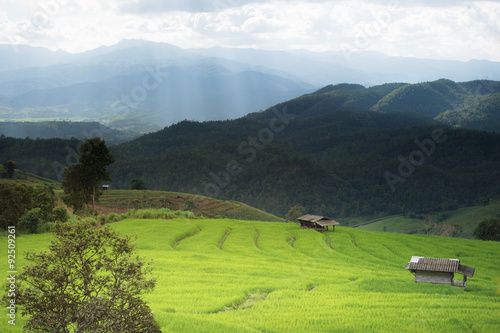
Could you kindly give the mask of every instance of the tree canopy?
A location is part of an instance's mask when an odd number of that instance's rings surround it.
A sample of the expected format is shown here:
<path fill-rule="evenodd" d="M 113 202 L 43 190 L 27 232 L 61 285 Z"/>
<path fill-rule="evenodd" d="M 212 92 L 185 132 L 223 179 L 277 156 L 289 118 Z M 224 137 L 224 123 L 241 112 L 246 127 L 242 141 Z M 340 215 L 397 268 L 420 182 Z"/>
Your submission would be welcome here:
<path fill-rule="evenodd" d="M 147 187 L 143 179 L 139 178 L 135 178 L 130 181 L 130 189 L 133 190 L 147 190 Z"/>
<path fill-rule="evenodd" d="M 143 293 L 154 289 L 156 280 L 146 278 L 153 268 L 135 255 L 135 247 L 130 236 L 121 237 L 114 231 L 107 227 L 96 227 L 88 222 L 81 222 L 73 225 L 60 223 L 54 229 L 55 236 L 49 247 L 49 251 L 40 253 L 29 252 L 26 256 L 28 263 L 19 277 L 19 291 L 16 302 L 22 306 L 22 314 L 29 316 L 24 330 L 36 332 L 57 332 L 61 333 L 78 332 L 133 332 L 152 333 L 161 332 L 148 305 L 141 298 Z"/>
<path fill-rule="evenodd" d="M 106 181 L 111 181 L 110 175 L 105 168 L 115 162 L 114 158 L 103 140 L 99 138 L 93 138 L 85 141 L 80 148 L 80 155 L 78 159 L 78 164 L 71 165 L 64 170 L 64 176 L 62 181 L 62 185 L 65 195 L 63 199 L 65 203 L 73 207 L 74 211 L 79 211 L 86 205 L 92 203 L 92 210 L 95 214 L 95 204 L 98 200 L 102 192 L 98 187 L 101 182 Z"/>
<path fill-rule="evenodd" d="M 20 221 L 24 214 L 29 211 L 36 208 L 40 208 L 39 215 L 43 220 L 48 220 L 51 213 L 54 207 L 54 198 L 49 188 L 40 186 L 32 186 L 25 184 L 20 184 L 13 182 L 0 182 L 0 227 L 4 229 L 12 225 L 20 227 Z"/>
<path fill-rule="evenodd" d="M 484 240 L 500 241 L 500 218 L 486 218 L 479 223 L 473 233 L 473 234 L 477 239 Z"/>
<path fill-rule="evenodd" d="M 15 173 L 16 166 L 14 161 L 10 160 L 6 162 L 5 167 L 7 174 L 7 178 L 13 178 Z"/>

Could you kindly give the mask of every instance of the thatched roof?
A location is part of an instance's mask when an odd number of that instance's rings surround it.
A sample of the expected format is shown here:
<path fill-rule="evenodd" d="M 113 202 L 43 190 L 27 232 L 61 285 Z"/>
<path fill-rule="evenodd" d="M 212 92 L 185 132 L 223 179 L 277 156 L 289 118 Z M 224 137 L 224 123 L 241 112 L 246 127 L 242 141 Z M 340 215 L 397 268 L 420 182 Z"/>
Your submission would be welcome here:
<path fill-rule="evenodd" d="M 335 226 L 339 225 L 339 223 L 332 219 L 322 216 L 308 214 L 298 218 L 299 221 L 314 223 L 323 227 L 330 226 Z"/>
<path fill-rule="evenodd" d="M 428 258 L 423 257 L 413 256 L 406 266 L 405 269 L 413 271 L 427 271 L 442 272 L 455 273 L 455 272 L 472 277 L 474 274 L 475 269 L 469 266 L 461 265 L 459 259 Z"/>

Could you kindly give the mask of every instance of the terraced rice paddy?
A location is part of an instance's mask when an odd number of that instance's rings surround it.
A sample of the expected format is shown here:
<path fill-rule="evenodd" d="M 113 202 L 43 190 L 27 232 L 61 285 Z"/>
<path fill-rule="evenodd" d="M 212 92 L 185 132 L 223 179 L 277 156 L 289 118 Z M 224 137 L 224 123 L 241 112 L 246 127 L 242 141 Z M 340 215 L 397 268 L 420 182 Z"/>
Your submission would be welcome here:
<path fill-rule="evenodd" d="M 499 243 L 416 235 L 368 232 L 349 228 L 337 227 L 335 231 L 322 234 L 311 230 L 302 230 L 297 224 L 224 220 L 143 220 L 129 219 L 111 225 L 122 234 L 138 234 L 139 255 L 153 259 L 158 282 L 155 292 L 145 296 L 164 332 L 500 332 L 500 248 Z M 449 258 L 459 258 L 463 264 L 477 268 L 474 277 L 468 279 L 467 291 L 447 285 L 417 284 L 413 282 L 413 275 L 403 269 L 412 255 Z M 18 237 L 18 250 L 44 250 L 52 237 L 44 234 Z M 22 321 L 18 321 L 19 325 L 4 332 L 22 332 Z M 1 271 L 6 272 L 6 263 L 2 262 Z M 6 247 L 6 240 L 2 238 L 0 246 Z M 5 318 L 0 328 L 8 326 Z"/>
<path fill-rule="evenodd" d="M 276 221 L 280 222 L 285 220 L 278 217 L 247 205 L 241 202 L 229 201 L 225 201 L 188 194 L 171 192 L 144 190 L 146 191 L 114 190 L 104 191 L 103 195 L 100 199 L 100 206 L 109 208 L 126 211 L 131 208 L 136 209 L 154 209 L 167 208 L 173 210 L 190 210 L 197 214 L 210 218 L 222 218 L 239 219 L 243 220 L 248 219 L 260 221 Z"/>

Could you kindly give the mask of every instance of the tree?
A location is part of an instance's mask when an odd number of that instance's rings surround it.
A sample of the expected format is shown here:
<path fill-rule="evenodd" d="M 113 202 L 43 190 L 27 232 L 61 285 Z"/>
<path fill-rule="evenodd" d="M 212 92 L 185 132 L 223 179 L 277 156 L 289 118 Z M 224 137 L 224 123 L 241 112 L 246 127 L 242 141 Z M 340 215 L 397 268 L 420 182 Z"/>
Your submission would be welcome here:
<path fill-rule="evenodd" d="M 133 190 L 147 190 L 147 187 L 143 179 L 137 178 L 135 178 L 130 181 L 130 189 Z"/>
<path fill-rule="evenodd" d="M 302 205 L 298 204 L 290 208 L 289 212 L 286 215 L 286 220 L 289 221 L 296 221 L 298 217 L 302 216 L 305 210 L 305 209 Z"/>
<path fill-rule="evenodd" d="M 477 226 L 473 232 L 474 237 L 481 240 L 485 240 L 500 241 L 500 218 L 490 217 L 492 218 L 487 218 L 482 220 Z"/>
<path fill-rule="evenodd" d="M 72 165 L 65 169 L 62 184 L 65 194 L 65 203 L 71 206 L 77 211 L 81 209 L 83 205 L 87 205 L 92 201 L 92 211 L 95 215 L 95 204 L 98 200 L 102 192 L 98 187 L 101 182 L 106 181 L 111 181 L 111 177 L 106 168 L 115 161 L 104 141 L 99 138 L 93 138 L 85 141 L 80 148 L 80 155 L 78 159 L 79 164 Z"/>
<path fill-rule="evenodd" d="M 57 332 L 61 333 L 78 332 L 137 332 L 152 333 L 161 332 L 148 305 L 141 298 L 143 293 L 154 289 L 156 281 L 145 277 L 153 271 L 151 266 L 135 255 L 135 247 L 130 236 L 122 237 L 107 227 L 95 227 L 89 222 L 80 222 L 76 224 L 57 224 L 54 229 L 55 236 L 49 247 L 49 252 L 35 253 L 30 251 L 26 256 L 28 263 L 19 277 L 18 292 L 16 303 L 22 306 L 22 315 L 28 315 L 25 330 L 36 332 Z"/>
<path fill-rule="evenodd" d="M 93 190 L 89 182 L 86 181 L 83 166 L 80 164 L 73 164 L 68 167 L 64 169 L 64 176 L 62 182 L 62 186 L 64 190 L 65 194 L 63 198 L 64 203 L 69 206 L 72 207 L 75 213 L 81 211 L 85 205 L 92 201 L 92 196 Z"/>
<path fill-rule="evenodd" d="M 7 178 L 12 178 L 14 177 L 16 165 L 14 161 L 10 160 L 5 163 L 5 167 L 7 174 Z"/>
<path fill-rule="evenodd" d="M 2 182 L 0 185 L 0 226 L 5 229 L 9 226 L 13 225 L 18 226 L 21 218 L 26 212 L 34 208 L 40 208 L 39 216 L 43 220 L 48 220 L 54 207 L 54 197 L 51 193 L 49 188 L 40 186 L 31 186 L 24 184 Z"/>

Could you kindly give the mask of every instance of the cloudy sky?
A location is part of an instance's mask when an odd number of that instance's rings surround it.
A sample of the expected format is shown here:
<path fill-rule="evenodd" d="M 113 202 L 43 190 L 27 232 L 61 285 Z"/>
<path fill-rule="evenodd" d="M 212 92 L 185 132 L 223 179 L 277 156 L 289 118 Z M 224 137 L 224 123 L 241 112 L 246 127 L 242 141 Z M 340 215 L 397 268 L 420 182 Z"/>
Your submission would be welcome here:
<path fill-rule="evenodd" d="M 500 1 L 424 0 L 359 0 L 349 1 L 327 0 L 163 0 L 0 0 L 0 44 L 25 44 L 75 52 L 79 52 L 95 48 L 101 45 L 112 45 L 123 39 L 135 38 L 174 44 L 184 48 L 195 48 L 216 46 L 233 47 L 247 47 L 263 49 L 304 49 L 316 51 L 341 50 L 345 52 L 366 50 L 383 52 L 389 55 L 458 60 L 482 59 L 500 61 Z"/>

